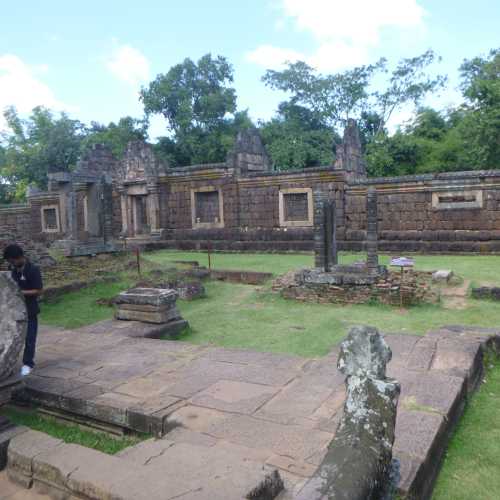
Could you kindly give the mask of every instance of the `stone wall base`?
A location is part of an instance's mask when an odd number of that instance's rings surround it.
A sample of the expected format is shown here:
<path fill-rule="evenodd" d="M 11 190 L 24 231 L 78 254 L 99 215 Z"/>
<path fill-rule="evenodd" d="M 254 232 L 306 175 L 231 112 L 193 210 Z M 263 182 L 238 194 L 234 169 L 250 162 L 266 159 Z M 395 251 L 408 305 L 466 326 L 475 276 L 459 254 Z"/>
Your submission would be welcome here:
<path fill-rule="evenodd" d="M 435 303 L 439 301 L 439 292 L 432 288 L 432 273 L 420 272 L 406 272 L 401 286 L 401 274 L 396 272 L 389 272 L 386 277 L 380 277 L 370 284 L 342 284 L 338 285 L 328 284 L 304 283 L 302 279 L 302 271 L 287 273 L 274 281 L 273 290 L 281 294 L 285 298 L 314 303 L 359 304 L 374 302 L 396 306 L 401 305 L 406 306 L 421 303 Z"/>

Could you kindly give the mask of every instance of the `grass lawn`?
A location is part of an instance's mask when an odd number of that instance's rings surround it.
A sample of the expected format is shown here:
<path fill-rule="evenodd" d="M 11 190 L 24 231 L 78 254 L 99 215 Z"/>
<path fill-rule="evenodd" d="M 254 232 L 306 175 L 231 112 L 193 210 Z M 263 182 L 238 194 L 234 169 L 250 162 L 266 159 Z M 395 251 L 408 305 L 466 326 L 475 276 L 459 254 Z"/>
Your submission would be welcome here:
<path fill-rule="evenodd" d="M 96 305 L 96 300 L 100 298 L 111 298 L 126 289 L 130 287 L 133 281 L 124 276 L 119 282 L 107 283 L 101 283 L 81 290 L 76 292 L 68 293 L 55 302 L 46 304 L 42 304 L 42 313 L 40 317 L 42 323 L 72 329 L 77 328 L 100 321 L 107 319 L 112 317 L 113 312 L 110 307 Z"/>
<path fill-rule="evenodd" d="M 350 306 L 309 304 L 286 300 L 271 292 L 269 285 L 259 287 L 218 282 L 206 282 L 207 298 L 190 302 L 178 301 L 183 316 L 190 322 L 191 328 L 182 339 L 195 343 L 248 348 L 265 351 L 287 352 L 305 356 L 319 356 L 325 354 L 344 337 L 351 325 L 362 323 L 373 325 L 388 333 L 423 334 L 430 329 L 447 324 L 465 324 L 487 326 L 500 325 L 500 306 L 490 301 L 470 300 L 466 309 L 447 309 L 439 305 L 424 305 L 402 310 L 384 305 L 354 305 Z M 110 298 L 133 283 L 133 277 L 123 277 L 119 283 L 101 284 L 65 296 L 56 303 L 43 305 L 41 319 L 43 323 L 71 328 L 75 328 L 112 317 L 112 308 L 95 305 L 97 298 Z M 500 256 L 415 256 L 416 268 L 428 270 L 448 268 L 463 278 L 476 282 L 500 282 Z M 302 254 L 229 254 L 222 253 L 212 255 L 214 268 L 241 269 L 267 271 L 277 274 L 312 265 L 312 255 Z M 161 251 L 142 255 L 156 267 L 171 265 L 173 260 L 198 260 L 202 266 L 206 263 L 206 253 Z M 363 258 L 362 254 L 341 254 L 341 262 L 351 262 Z M 389 256 L 382 256 L 381 261 L 387 263 Z"/>
<path fill-rule="evenodd" d="M 62 423 L 51 417 L 39 415 L 36 411 L 32 410 L 8 407 L 2 409 L 0 413 L 8 418 L 13 423 L 31 428 L 62 440 L 67 443 L 77 444 L 109 454 L 113 455 L 126 448 L 132 446 L 149 437 L 145 435 L 134 435 L 118 437 L 114 437 L 107 434 L 83 429 L 77 425 Z"/>
<path fill-rule="evenodd" d="M 492 500 L 500 497 L 500 360 L 495 360 L 487 375 L 486 382 L 472 399 L 465 412 L 450 443 L 443 466 L 434 491 L 433 500 Z"/>

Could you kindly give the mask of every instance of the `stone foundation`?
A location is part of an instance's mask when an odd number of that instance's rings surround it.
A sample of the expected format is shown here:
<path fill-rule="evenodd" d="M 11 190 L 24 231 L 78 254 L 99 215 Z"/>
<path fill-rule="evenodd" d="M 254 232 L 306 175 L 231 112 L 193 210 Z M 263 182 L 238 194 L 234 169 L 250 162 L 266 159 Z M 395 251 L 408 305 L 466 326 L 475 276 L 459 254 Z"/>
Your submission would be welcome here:
<path fill-rule="evenodd" d="M 316 269 L 308 269 L 288 273 L 276 279 L 273 284 L 273 290 L 279 293 L 285 298 L 304 302 L 346 304 L 359 304 L 375 302 L 395 306 L 401 305 L 406 306 L 422 303 L 435 303 L 439 301 L 439 292 L 432 287 L 432 280 L 431 273 L 411 271 L 404 274 L 403 282 L 401 285 L 401 273 L 388 271 L 384 274 L 377 276 L 366 274 L 346 273 L 340 276 L 333 273 L 326 273 Z"/>

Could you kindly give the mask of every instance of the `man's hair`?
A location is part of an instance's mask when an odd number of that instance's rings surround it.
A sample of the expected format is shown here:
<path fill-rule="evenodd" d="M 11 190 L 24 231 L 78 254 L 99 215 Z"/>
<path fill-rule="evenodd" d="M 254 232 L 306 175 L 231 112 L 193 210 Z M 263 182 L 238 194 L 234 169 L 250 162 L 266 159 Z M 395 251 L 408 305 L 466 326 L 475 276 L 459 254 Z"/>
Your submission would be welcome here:
<path fill-rule="evenodd" d="M 24 252 L 23 250 L 19 245 L 15 244 L 11 244 L 6 247 L 3 252 L 3 259 L 6 260 L 19 258 L 24 256 Z"/>

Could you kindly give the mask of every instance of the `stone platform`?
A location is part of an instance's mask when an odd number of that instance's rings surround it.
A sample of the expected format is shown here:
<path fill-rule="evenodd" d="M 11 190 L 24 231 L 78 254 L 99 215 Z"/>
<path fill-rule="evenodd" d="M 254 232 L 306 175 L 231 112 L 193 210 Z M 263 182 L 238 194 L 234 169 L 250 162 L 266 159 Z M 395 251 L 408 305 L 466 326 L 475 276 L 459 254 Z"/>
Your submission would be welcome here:
<path fill-rule="evenodd" d="M 33 431 L 22 434 L 11 441 L 9 453 L 12 458 L 8 471 L 12 478 L 26 485 L 37 484 L 41 492 L 51 488 L 90 497 L 89 491 L 99 491 L 122 499 L 213 498 L 232 500 L 242 498 L 276 468 L 284 479 L 286 491 L 276 498 L 283 500 L 293 498 L 319 465 L 334 434 L 341 414 L 345 394 L 343 377 L 336 369 L 337 351 L 316 359 L 131 337 L 132 329 L 122 328 L 123 322 L 108 321 L 74 331 L 42 328 L 37 369 L 27 380 L 27 394 L 32 401 L 122 427 L 154 433 L 157 437 L 130 448 L 113 457 L 74 445 L 67 445 Z M 496 348 L 500 343 L 500 331 L 458 327 L 446 327 L 421 336 L 389 335 L 385 337 L 395 356 L 388 367 L 388 376 L 398 379 L 402 387 L 396 430 L 394 452 L 401 464 L 400 491 L 420 499 L 429 498 L 450 435 L 463 410 L 466 398 L 480 383 L 482 375 L 482 354 L 486 344 Z"/>

